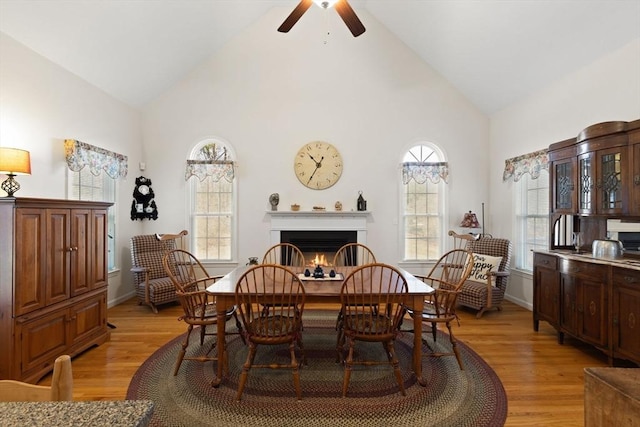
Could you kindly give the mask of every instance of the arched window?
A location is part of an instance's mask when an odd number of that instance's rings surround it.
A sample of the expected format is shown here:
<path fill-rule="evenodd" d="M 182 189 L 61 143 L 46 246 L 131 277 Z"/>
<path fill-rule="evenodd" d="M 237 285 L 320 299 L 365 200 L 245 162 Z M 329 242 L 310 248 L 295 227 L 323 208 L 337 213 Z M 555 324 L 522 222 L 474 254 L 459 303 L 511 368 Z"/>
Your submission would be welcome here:
<path fill-rule="evenodd" d="M 235 170 L 231 146 L 224 141 L 217 139 L 208 139 L 198 143 L 192 151 L 188 160 L 185 178 L 190 181 L 191 203 L 190 209 L 191 217 L 191 250 L 198 259 L 212 261 L 232 261 L 234 257 L 236 244 L 236 199 Z"/>
<path fill-rule="evenodd" d="M 408 261 L 424 261 L 436 259 L 442 255 L 444 216 L 444 193 L 446 180 L 448 176 L 448 165 L 443 160 L 443 155 L 435 145 L 428 143 L 422 143 L 412 147 L 404 154 L 402 164 L 402 198 L 401 203 L 402 225 L 402 232 L 404 247 L 403 260 Z"/>

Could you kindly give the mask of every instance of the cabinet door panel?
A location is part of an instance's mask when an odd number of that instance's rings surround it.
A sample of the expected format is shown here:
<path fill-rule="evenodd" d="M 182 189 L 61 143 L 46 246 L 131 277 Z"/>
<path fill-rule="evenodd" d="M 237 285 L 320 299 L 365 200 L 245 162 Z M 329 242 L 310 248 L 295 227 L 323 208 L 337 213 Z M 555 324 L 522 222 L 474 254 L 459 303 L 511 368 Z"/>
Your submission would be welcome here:
<path fill-rule="evenodd" d="M 625 162 L 627 161 L 627 147 L 617 147 L 609 149 L 600 150 L 596 153 L 598 161 L 596 166 L 597 176 L 596 184 L 597 190 L 597 213 L 602 214 L 613 214 L 626 212 L 627 208 L 627 186 L 630 185 L 627 174 L 628 168 Z"/>
<path fill-rule="evenodd" d="M 595 170 L 594 153 L 590 152 L 579 156 L 577 162 L 578 160 L 578 212 L 581 214 L 588 214 L 595 213 L 595 196 L 594 192 L 596 176 L 595 175 Z"/>
<path fill-rule="evenodd" d="M 612 316 L 613 335 L 612 339 L 613 343 L 614 356 L 628 358 L 636 361 L 640 361 L 640 271 L 614 268 L 613 273 L 613 300 L 611 318 Z"/>
<path fill-rule="evenodd" d="M 631 164 L 632 170 L 631 172 L 632 176 L 629 184 L 631 196 L 631 201 L 630 214 L 636 216 L 640 216 L 640 143 L 634 143 L 631 147 L 630 151 L 631 153 Z M 640 129 L 629 136 L 630 140 L 630 143 L 636 140 L 640 140 Z"/>
<path fill-rule="evenodd" d="M 616 335 L 614 343 L 614 351 L 633 358 L 635 360 L 640 360 L 640 288 L 635 289 L 629 288 L 619 288 L 615 291 L 614 298 L 614 334 Z"/>
<path fill-rule="evenodd" d="M 89 338 L 91 336 L 99 333 L 106 329 L 106 298 L 104 294 L 98 296 L 74 305 L 71 310 L 71 339 L 74 344 Z"/>
<path fill-rule="evenodd" d="M 535 311 L 539 320 L 546 320 L 553 326 L 558 326 L 559 300 L 559 296 L 560 292 L 559 287 L 558 274 L 556 270 L 552 270 L 541 268 L 536 268 L 534 273 L 536 288 L 534 297 Z"/>
<path fill-rule="evenodd" d="M 107 210 L 94 210 L 93 217 L 93 233 L 92 238 L 93 242 L 92 265 L 92 289 L 96 288 L 106 286 L 108 282 L 108 272 L 107 235 L 108 217 Z"/>
<path fill-rule="evenodd" d="M 70 297 L 70 284 L 69 286 L 70 269 L 68 261 L 72 250 L 70 243 L 70 211 L 66 209 L 48 209 L 47 214 L 48 266 L 46 285 L 46 301 L 48 305 L 63 301 Z"/>
<path fill-rule="evenodd" d="M 553 178 L 552 183 L 552 208 L 554 212 L 572 214 L 576 213 L 576 168 L 577 162 L 575 157 L 553 161 L 551 173 Z"/>
<path fill-rule="evenodd" d="M 580 299 L 578 311 L 579 315 L 579 324 L 580 328 L 579 333 L 580 337 L 594 344 L 601 346 L 606 346 L 607 342 L 607 309 L 606 284 L 599 281 L 594 281 L 581 278 L 579 287 L 580 291 Z"/>
<path fill-rule="evenodd" d="M 46 278 L 45 265 L 47 244 L 45 239 L 46 219 L 44 212 L 39 209 L 22 208 L 16 210 L 15 239 L 15 281 L 21 285 L 14 288 L 15 308 L 15 316 L 19 316 L 41 308 L 45 307 L 45 282 Z"/>
<path fill-rule="evenodd" d="M 560 324 L 565 331 L 571 334 L 575 335 L 577 328 L 576 296 L 575 277 L 569 274 L 561 273 L 560 277 L 561 299 L 562 307 L 560 319 Z"/>
<path fill-rule="evenodd" d="M 70 275 L 71 295 L 74 296 L 91 290 L 93 282 L 90 262 L 91 258 L 91 251 L 93 247 L 92 237 L 93 233 L 92 220 L 92 212 L 89 210 L 74 209 L 71 211 L 70 268 Z"/>
<path fill-rule="evenodd" d="M 24 375 L 28 371 L 40 369 L 46 365 L 50 365 L 52 360 L 65 351 L 69 342 L 68 335 L 68 310 L 63 309 L 33 320 L 22 322 L 18 321 L 16 334 L 17 344 L 17 348 L 20 349 L 21 355 L 22 371 Z"/>

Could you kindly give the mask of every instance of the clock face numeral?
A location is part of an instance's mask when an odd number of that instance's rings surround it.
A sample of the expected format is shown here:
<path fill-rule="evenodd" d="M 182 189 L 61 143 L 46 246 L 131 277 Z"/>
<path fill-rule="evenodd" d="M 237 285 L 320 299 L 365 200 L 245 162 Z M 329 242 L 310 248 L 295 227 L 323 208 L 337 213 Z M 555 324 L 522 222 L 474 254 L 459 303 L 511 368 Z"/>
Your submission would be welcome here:
<path fill-rule="evenodd" d="M 294 163 L 294 171 L 300 182 L 307 187 L 313 189 L 325 189 L 330 187 L 336 183 L 340 177 L 342 172 L 343 166 L 341 155 L 335 147 L 328 143 L 319 141 L 306 144 L 300 149 L 296 155 Z"/>

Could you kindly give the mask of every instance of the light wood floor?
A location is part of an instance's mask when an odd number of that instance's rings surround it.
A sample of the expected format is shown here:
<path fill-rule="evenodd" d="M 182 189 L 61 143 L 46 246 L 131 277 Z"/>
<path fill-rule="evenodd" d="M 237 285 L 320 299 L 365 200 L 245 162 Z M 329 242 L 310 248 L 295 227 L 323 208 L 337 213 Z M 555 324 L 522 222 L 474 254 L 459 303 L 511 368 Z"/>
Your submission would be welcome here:
<path fill-rule="evenodd" d="M 453 330 L 457 337 L 476 351 L 496 372 L 504 385 L 508 398 L 507 426 L 583 426 L 583 409 L 584 367 L 607 366 L 607 360 L 600 352 L 567 337 L 564 345 L 557 344 L 555 330 L 542 321 L 539 333 L 533 332 L 531 312 L 506 301 L 503 312 L 488 312 L 479 320 L 473 313 L 460 309 L 461 325 Z M 134 299 L 108 310 L 109 322 L 115 325 L 109 342 L 89 350 L 73 359 L 74 389 L 74 400 L 117 400 L 124 399 L 131 378 L 143 361 L 162 345 L 186 330 L 184 324 L 177 320 L 182 310 L 178 305 L 164 306 L 156 316 L 146 307 L 138 306 Z M 47 384 L 51 381 L 48 375 L 39 383 Z"/>

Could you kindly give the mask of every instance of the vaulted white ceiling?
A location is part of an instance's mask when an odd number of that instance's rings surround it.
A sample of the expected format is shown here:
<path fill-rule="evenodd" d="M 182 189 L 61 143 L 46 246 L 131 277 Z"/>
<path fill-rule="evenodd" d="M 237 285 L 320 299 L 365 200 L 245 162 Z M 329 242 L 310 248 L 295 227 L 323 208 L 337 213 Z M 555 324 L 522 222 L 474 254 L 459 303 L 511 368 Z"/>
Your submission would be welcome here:
<path fill-rule="evenodd" d="M 378 20 L 458 89 L 481 110 L 490 115 L 618 48 L 640 37 L 640 0 L 349 0 L 367 28 L 367 19 Z M 274 24 L 273 32 L 297 4 L 299 0 L 0 0 L 0 30 L 6 34 L 115 97 L 137 108 L 141 108 L 181 79 L 190 71 L 213 55 L 234 37 L 274 7 L 282 11 L 281 21 Z M 308 14 L 326 13 L 314 5 L 286 36 L 293 38 L 303 25 Z"/>

